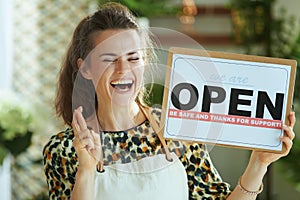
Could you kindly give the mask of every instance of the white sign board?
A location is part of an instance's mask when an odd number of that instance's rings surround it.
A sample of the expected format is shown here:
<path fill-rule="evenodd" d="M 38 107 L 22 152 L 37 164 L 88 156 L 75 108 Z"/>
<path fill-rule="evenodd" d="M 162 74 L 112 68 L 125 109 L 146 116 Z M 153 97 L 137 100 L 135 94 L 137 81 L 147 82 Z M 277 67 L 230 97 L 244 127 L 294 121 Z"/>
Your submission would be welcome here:
<path fill-rule="evenodd" d="M 295 77 L 296 61 L 291 60 L 223 53 L 174 48 L 170 50 L 169 59 L 169 70 L 167 74 L 164 94 L 163 107 L 164 112 L 162 118 L 164 125 L 164 137 L 172 139 L 194 141 L 254 149 L 261 149 L 271 151 L 282 151 L 282 142 L 278 139 L 283 133 L 282 126 L 290 110 Z"/>

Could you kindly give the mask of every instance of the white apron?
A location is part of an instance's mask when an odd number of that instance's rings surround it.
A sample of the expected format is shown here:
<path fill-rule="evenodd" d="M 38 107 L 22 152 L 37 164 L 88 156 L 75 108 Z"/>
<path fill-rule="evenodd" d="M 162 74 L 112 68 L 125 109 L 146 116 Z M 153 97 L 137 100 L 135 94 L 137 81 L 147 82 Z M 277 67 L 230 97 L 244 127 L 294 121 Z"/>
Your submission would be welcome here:
<path fill-rule="evenodd" d="M 101 155 L 102 162 L 100 162 L 101 166 L 100 168 L 105 170 L 101 172 L 96 171 L 94 189 L 95 194 L 94 197 L 95 200 L 136 200 L 134 199 L 143 200 L 164 200 L 168 199 L 173 200 L 188 200 L 188 195 L 187 174 L 181 162 L 178 158 L 175 153 L 170 153 L 163 138 L 158 134 L 159 139 L 164 147 L 166 154 L 161 154 L 148 157 L 132 162 L 124 164 L 116 164 L 107 166 L 103 166 L 103 158 Z M 159 130 L 158 126 L 151 117 L 149 112 L 145 108 L 141 108 L 148 119 L 151 125 L 157 133 Z"/>
<path fill-rule="evenodd" d="M 187 176 L 184 168 L 181 162 L 173 152 L 171 155 L 173 161 L 171 162 L 167 160 L 164 154 L 145 158 L 135 162 L 124 164 L 117 164 L 110 166 L 104 166 L 104 172 L 100 173 L 96 171 L 95 182 L 95 200 L 132 200 L 136 199 L 141 200 L 164 200 L 168 199 L 173 200 L 187 200 L 188 198 Z M 159 165 L 155 165 L 155 163 L 159 163 Z"/>

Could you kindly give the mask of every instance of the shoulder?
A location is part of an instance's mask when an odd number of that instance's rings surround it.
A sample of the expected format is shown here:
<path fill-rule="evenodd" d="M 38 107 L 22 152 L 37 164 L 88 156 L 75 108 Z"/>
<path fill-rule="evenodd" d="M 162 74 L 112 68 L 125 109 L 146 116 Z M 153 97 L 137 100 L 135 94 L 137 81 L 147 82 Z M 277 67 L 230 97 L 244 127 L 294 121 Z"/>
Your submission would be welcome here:
<path fill-rule="evenodd" d="M 69 199 L 72 188 L 75 183 L 75 179 L 78 163 L 77 155 L 73 146 L 74 133 L 72 129 L 69 128 L 64 131 L 58 133 L 52 136 L 44 147 L 43 151 L 43 155 L 44 171 L 48 185 L 49 191 L 49 195 L 50 199 L 56 199 L 60 197 L 59 199 Z"/>
<path fill-rule="evenodd" d="M 72 147 L 72 143 L 74 138 L 74 134 L 72 129 L 70 128 L 69 128 L 64 131 L 63 131 L 51 136 L 51 137 L 47 143 L 44 147 L 43 153 L 44 152 L 48 150 L 48 151 L 52 151 L 53 149 L 62 148 L 68 148 Z"/>
<path fill-rule="evenodd" d="M 63 161 L 69 160 L 69 161 L 73 159 L 75 162 L 74 158 L 76 157 L 75 152 L 73 145 L 74 134 L 72 129 L 70 128 L 69 128 L 64 131 L 58 133 L 52 136 L 46 144 L 43 149 L 44 160 L 44 164 L 48 163 L 46 162 L 51 162 L 52 165 L 56 165 L 57 166 L 61 164 L 62 163 L 66 163 Z"/>

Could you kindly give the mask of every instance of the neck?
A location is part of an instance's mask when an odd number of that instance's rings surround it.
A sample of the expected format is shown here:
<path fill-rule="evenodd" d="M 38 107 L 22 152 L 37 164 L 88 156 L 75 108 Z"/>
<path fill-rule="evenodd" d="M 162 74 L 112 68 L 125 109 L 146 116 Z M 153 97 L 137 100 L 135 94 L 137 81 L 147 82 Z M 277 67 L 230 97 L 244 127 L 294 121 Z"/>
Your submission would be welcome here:
<path fill-rule="evenodd" d="M 143 113 L 136 102 L 133 102 L 129 105 L 123 106 L 117 105 L 107 106 L 98 106 L 98 111 L 97 111 L 99 123 L 102 130 L 107 131 L 120 131 L 129 129 L 134 127 L 140 124 L 146 119 Z"/>

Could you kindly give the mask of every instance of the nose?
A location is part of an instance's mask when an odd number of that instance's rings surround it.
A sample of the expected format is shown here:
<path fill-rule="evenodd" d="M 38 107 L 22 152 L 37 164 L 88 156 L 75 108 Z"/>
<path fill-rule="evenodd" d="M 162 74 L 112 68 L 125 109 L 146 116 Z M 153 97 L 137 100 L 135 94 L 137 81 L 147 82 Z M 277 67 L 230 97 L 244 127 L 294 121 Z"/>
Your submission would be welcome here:
<path fill-rule="evenodd" d="M 123 57 L 119 57 L 115 66 L 115 71 L 120 74 L 123 74 L 129 71 L 130 69 L 130 65 L 127 60 Z"/>

